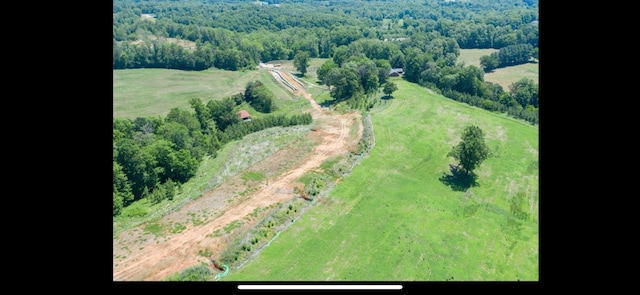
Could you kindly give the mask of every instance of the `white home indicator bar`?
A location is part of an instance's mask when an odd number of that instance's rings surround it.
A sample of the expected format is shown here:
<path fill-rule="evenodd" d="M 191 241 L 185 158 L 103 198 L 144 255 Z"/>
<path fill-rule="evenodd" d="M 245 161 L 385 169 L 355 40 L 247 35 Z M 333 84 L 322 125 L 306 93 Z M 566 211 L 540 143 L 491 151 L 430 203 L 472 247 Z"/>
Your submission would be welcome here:
<path fill-rule="evenodd" d="M 402 285 L 238 285 L 238 290 L 402 290 Z"/>

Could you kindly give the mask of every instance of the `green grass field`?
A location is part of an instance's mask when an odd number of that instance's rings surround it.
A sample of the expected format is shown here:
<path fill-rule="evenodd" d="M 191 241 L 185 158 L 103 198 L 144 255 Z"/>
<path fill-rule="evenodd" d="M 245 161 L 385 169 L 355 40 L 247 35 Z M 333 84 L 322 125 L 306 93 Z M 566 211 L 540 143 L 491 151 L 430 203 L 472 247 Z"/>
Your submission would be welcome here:
<path fill-rule="evenodd" d="M 251 81 L 260 80 L 272 91 L 277 99 L 274 103 L 284 111 L 290 111 L 292 107 L 291 95 L 281 87 L 277 85 L 271 76 L 267 71 L 229 71 L 214 68 L 202 71 L 187 71 L 160 69 L 137 69 L 113 70 L 113 117 L 134 119 L 138 117 L 154 116 L 159 115 L 163 117 L 167 114 L 171 108 L 177 107 L 192 110 L 188 100 L 192 98 L 200 98 L 204 104 L 213 99 L 220 99 L 244 92 L 247 83 Z"/>
<path fill-rule="evenodd" d="M 539 68 L 538 63 L 529 63 L 525 64 L 497 69 L 492 72 L 484 74 L 484 80 L 489 82 L 496 83 L 502 86 L 504 91 L 509 91 L 509 86 L 522 78 L 528 78 L 533 80 L 537 85 L 539 80 Z M 474 65 L 480 68 L 480 56 L 489 55 L 493 52 L 499 51 L 495 49 L 461 49 L 457 62 L 463 62 L 467 65 Z"/>
<path fill-rule="evenodd" d="M 515 281 L 535 281 L 539 280 L 538 163 L 538 128 L 502 115 L 492 113 L 430 93 L 424 88 L 396 78 L 399 90 L 394 93 L 392 103 L 372 115 L 376 142 L 374 149 L 329 195 L 317 200 L 317 204 L 278 237 L 255 258 L 239 269 L 232 269 L 222 281 Z M 486 140 L 493 153 L 476 171 L 478 184 L 467 188 L 452 180 L 449 165 L 455 161 L 446 155 L 460 139 L 461 131 L 469 124 L 477 125 L 484 131 Z"/>
<path fill-rule="evenodd" d="M 509 86 L 522 78 L 528 78 L 533 80 L 537 85 L 539 82 L 539 68 L 538 63 L 529 63 L 520 65 L 497 69 L 490 73 L 485 73 L 484 77 L 485 81 L 487 81 L 501 85 L 505 91 L 509 91 Z"/>
<path fill-rule="evenodd" d="M 473 65 L 480 67 L 480 59 L 482 56 L 489 55 L 494 52 L 498 52 L 498 49 L 460 49 L 460 55 L 457 60 L 457 63 L 464 62 L 466 66 Z"/>

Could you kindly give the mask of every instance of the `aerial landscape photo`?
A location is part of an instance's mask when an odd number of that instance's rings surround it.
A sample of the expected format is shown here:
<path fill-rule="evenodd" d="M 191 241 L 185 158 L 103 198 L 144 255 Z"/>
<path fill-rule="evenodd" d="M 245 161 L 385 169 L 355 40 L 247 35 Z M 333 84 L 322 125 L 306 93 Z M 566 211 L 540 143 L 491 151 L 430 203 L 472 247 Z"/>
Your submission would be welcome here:
<path fill-rule="evenodd" d="M 536 282 L 540 281 L 539 138 L 539 0 L 113 0 L 113 282 L 208 282 L 215 284 L 250 282 L 328 283 L 391 282 Z"/>

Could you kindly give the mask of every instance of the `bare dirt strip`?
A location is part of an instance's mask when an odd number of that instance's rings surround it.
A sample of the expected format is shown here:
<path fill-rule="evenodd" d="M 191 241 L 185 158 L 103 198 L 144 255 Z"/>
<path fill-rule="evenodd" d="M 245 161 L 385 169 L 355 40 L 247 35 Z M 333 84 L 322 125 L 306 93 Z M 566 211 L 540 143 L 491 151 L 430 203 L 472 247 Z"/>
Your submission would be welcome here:
<path fill-rule="evenodd" d="M 307 172 L 318 169 L 324 160 L 354 150 L 362 134 L 362 127 L 359 113 L 336 114 L 320 107 L 311 96 L 288 72 L 271 68 L 272 73 L 277 80 L 282 83 L 275 71 L 298 89 L 294 90 L 282 84 L 296 96 L 305 97 L 312 105 L 310 112 L 314 120 L 312 131 L 307 135 L 309 140 L 318 144 L 311 149 L 298 147 L 292 144 L 248 169 L 261 172 L 268 178 L 257 183 L 244 180 L 238 175 L 181 208 L 162 218 L 159 224 L 170 225 L 180 224 L 186 226 L 184 230 L 174 233 L 166 232 L 159 237 L 143 230 L 144 225 L 122 232 L 113 241 L 113 281 L 160 281 L 173 274 L 192 266 L 209 262 L 207 258 L 199 252 L 219 254 L 235 237 L 233 233 L 248 229 L 259 221 L 259 216 L 254 213 L 279 202 L 287 201 L 296 197 L 293 188 L 298 184 L 297 179 Z M 358 131 L 357 136 L 348 136 L 353 125 L 357 123 Z M 227 231 L 234 221 L 242 226 L 237 230 Z M 195 223 L 196 219 L 203 222 Z"/>

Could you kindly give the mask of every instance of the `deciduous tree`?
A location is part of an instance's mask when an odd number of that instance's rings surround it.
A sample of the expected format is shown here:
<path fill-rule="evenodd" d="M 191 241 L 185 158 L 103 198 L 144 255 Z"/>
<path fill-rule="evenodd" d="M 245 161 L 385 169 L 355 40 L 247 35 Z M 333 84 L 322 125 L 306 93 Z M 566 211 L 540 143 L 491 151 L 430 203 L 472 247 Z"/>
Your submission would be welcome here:
<path fill-rule="evenodd" d="M 305 51 L 299 51 L 294 57 L 294 65 L 299 72 L 304 76 L 307 71 L 307 69 L 309 65 L 309 53 Z"/>
<path fill-rule="evenodd" d="M 391 94 L 397 90 L 398 89 L 396 84 L 394 82 L 390 81 L 388 81 L 387 83 L 386 81 L 384 88 L 383 87 L 383 92 L 389 97 L 391 97 Z"/>
<path fill-rule="evenodd" d="M 327 59 L 321 66 L 317 71 L 317 75 L 318 79 L 324 83 L 326 85 L 328 85 L 326 79 L 330 70 L 334 68 L 338 68 L 338 65 L 332 60 L 334 59 Z"/>
<path fill-rule="evenodd" d="M 452 150 L 447 154 L 457 160 L 466 173 L 469 174 L 485 160 L 486 160 L 489 154 L 489 149 L 485 142 L 483 131 L 478 126 L 470 125 L 465 128 L 462 135 L 462 141 L 452 148 Z"/>

